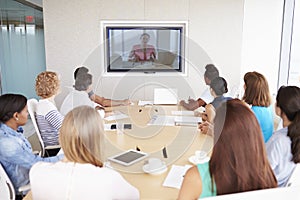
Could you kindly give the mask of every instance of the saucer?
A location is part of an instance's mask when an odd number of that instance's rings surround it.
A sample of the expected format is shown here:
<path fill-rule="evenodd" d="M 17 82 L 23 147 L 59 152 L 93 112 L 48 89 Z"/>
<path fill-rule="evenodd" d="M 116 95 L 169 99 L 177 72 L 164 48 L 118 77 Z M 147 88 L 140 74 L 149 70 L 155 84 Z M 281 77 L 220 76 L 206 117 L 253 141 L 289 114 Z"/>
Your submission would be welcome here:
<path fill-rule="evenodd" d="M 190 162 L 195 165 L 205 163 L 209 161 L 210 159 L 210 157 L 206 156 L 206 157 L 200 160 L 196 160 L 196 158 L 194 154 L 193 156 L 189 157 L 189 162 Z"/>
<path fill-rule="evenodd" d="M 145 164 L 143 167 L 143 171 L 146 173 L 150 174 L 155 175 L 161 174 L 167 171 L 167 167 L 164 163 L 163 166 L 157 169 L 149 169 L 149 164 Z"/>

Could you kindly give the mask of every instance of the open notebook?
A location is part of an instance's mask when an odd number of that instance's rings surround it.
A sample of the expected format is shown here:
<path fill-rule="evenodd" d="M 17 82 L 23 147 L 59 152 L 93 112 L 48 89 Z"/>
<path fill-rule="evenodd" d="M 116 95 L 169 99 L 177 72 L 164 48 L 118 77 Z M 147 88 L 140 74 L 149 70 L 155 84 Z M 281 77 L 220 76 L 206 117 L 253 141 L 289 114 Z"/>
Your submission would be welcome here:
<path fill-rule="evenodd" d="M 178 103 L 177 96 L 177 89 L 171 88 L 155 88 L 154 91 L 154 104 L 159 105 L 176 105 Z"/>

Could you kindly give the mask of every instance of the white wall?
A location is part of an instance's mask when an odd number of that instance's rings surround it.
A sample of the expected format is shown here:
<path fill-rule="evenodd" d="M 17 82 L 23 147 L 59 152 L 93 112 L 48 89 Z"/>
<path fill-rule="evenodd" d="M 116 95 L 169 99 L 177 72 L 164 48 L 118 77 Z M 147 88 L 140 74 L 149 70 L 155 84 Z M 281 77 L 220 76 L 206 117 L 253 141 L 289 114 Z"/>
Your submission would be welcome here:
<path fill-rule="evenodd" d="M 249 71 L 257 71 L 263 74 L 268 80 L 270 88 L 271 93 L 276 95 L 277 91 L 277 84 L 279 68 L 280 50 L 282 23 L 283 8 L 284 0 L 245 0 L 244 18 L 243 27 L 243 34 L 241 80 L 242 80 L 244 74 Z"/>
<path fill-rule="evenodd" d="M 91 0 L 87 1 L 75 0 L 71 1 L 67 0 L 49 0 L 43 2 L 44 10 L 46 59 L 47 69 L 56 71 L 61 74 L 62 86 L 69 86 L 73 84 L 73 72 L 76 66 L 85 63 L 91 63 L 88 59 L 95 59 L 94 50 L 99 47 L 100 35 L 100 20 L 157 20 L 170 21 L 175 20 L 188 21 L 189 31 L 189 46 L 188 50 L 189 55 L 188 59 L 189 63 L 187 77 L 170 77 L 155 75 L 148 75 L 142 74 L 138 77 L 130 77 L 126 75 L 123 77 L 103 77 L 101 73 L 103 66 L 88 66 L 91 72 L 94 76 L 94 85 L 97 93 L 109 98 L 127 98 L 129 95 L 135 99 L 143 98 L 142 99 L 152 98 L 152 88 L 156 85 L 162 84 L 172 87 L 179 87 L 180 98 L 197 97 L 206 88 L 203 80 L 204 66 L 206 64 L 212 62 L 218 67 L 222 74 L 228 81 L 230 85 L 238 83 L 240 76 L 241 54 L 242 43 L 243 7 L 244 1 L 238 0 L 228 0 L 224 1 L 214 0 L 175 0 L 166 0 L 162 1 L 158 0 L 121 0 Z M 58 104 L 61 104 L 61 98 L 57 98 Z M 67 92 L 63 87 L 63 93 Z"/>

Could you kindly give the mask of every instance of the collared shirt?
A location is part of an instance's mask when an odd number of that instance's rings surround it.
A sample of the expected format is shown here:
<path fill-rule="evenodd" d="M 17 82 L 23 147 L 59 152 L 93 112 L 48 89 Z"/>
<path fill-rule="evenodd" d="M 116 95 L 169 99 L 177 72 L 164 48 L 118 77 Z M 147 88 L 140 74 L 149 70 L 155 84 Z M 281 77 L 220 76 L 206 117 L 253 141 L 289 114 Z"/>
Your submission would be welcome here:
<path fill-rule="evenodd" d="M 291 147 L 291 141 L 290 137 L 287 136 L 288 128 L 286 127 L 275 132 L 266 144 L 266 148 L 269 162 L 277 179 L 278 184 L 279 188 L 285 186 L 296 165 L 292 160 L 293 154 L 292 156 Z"/>
<path fill-rule="evenodd" d="M 74 90 L 70 92 L 64 100 L 61 106 L 60 111 L 62 115 L 65 115 L 74 108 L 80 106 L 86 105 L 94 108 L 95 107 L 95 103 L 90 99 L 87 92 L 86 91 L 82 91 Z"/>
<path fill-rule="evenodd" d="M 29 171 L 33 164 L 39 161 L 50 162 L 55 162 L 63 158 L 63 155 L 53 157 L 45 158 L 33 154 L 31 146 L 28 140 L 24 136 L 23 134 L 16 131 L 6 125 L 7 124 L 0 123 L 0 162 L 13 184 L 16 190 L 21 186 L 25 185 L 29 183 Z"/>

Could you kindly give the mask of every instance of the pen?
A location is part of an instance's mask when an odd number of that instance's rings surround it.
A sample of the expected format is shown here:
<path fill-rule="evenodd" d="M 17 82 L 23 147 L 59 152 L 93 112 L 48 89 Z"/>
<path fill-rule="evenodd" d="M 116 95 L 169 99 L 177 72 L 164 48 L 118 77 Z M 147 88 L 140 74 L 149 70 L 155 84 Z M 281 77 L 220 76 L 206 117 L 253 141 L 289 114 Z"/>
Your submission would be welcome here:
<path fill-rule="evenodd" d="M 163 154 L 164 159 L 165 158 L 168 158 L 166 148 L 165 146 L 162 150 Z"/>

